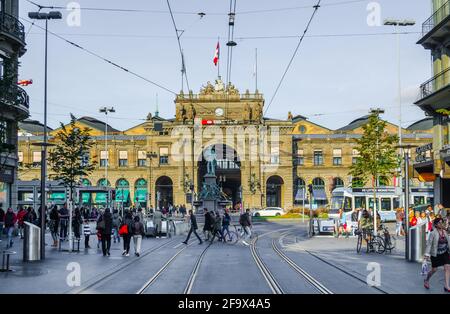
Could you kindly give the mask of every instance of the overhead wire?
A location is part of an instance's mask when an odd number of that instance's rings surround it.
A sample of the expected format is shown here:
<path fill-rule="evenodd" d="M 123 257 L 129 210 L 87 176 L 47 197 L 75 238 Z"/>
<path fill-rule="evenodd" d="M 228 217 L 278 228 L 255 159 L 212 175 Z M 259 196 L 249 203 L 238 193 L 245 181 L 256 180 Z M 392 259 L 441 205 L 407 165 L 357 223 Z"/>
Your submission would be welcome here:
<path fill-rule="evenodd" d="M 91 55 L 97 58 L 102 60 L 107 63 L 121 70 L 141 79 L 172 94 L 177 95 L 177 93 L 167 88 L 162 85 L 151 80 L 141 75 L 122 66 L 100 55 L 69 40 L 51 31 L 47 32 L 56 37 L 77 48 L 82 50 Z M 32 24 L 32 22 L 26 19 L 22 18 L 19 19 L 21 19 L 31 24 Z M 39 28 L 45 30 L 44 28 L 38 25 L 35 26 Z"/>
<path fill-rule="evenodd" d="M 264 112 L 264 116 L 266 114 L 277 94 L 279 89 L 281 86 L 287 73 L 288 72 L 293 61 L 295 57 L 296 56 L 301 44 L 303 41 L 304 37 L 308 31 L 311 24 L 317 12 L 320 7 L 321 0 L 318 0 L 317 4 L 314 6 L 314 10 L 309 20 L 301 38 L 300 39 L 295 50 L 278 84 L 274 94 L 273 95 L 269 103 Z"/>

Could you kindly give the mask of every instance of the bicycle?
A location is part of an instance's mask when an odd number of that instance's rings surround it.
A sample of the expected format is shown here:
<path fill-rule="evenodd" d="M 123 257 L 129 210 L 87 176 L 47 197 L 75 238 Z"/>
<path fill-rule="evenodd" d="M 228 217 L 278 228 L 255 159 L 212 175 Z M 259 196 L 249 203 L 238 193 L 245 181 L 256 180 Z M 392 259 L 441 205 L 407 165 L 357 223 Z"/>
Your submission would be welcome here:
<path fill-rule="evenodd" d="M 240 225 L 233 225 L 233 226 L 235 230 L 234 232 L 237 234 L 238 238 L 237 240 L 238 240 L 244 237 L 245 232 L 244 228 Z M 251 232 L 250 239 L 258 238 L 258 233 L 254 231 L 252 227 L 249 228 L 251 228 Z"/>
<path fill-rule="evenodd" d="M 390 254 L 394 248 L 395 250 L 396 244 L 396 240 L 397 240 L 395 236 L 391 235 L 389 231 L 387 226 L 383 225 L 382 224 L 380 229 L 381 229 L 383 233 L 383 237 L 385 244 L 386 251 L 389 251 Z"/>
<path fill-rule="evenodd" d="M 373 229 L 358 229 L 355 233 L 358 235 L 357 244 L 356 250 L 358 254 L 361 252 L 363 239 L 363 237 L 367 244 L 367 248 L 366 252 L 368 253 L 373 252 L 377 252 L 378 254 L 382 254 L 386 251 L 386 246 L 385 242 L 383 238 L 377 235 L 373 237 Z"/>

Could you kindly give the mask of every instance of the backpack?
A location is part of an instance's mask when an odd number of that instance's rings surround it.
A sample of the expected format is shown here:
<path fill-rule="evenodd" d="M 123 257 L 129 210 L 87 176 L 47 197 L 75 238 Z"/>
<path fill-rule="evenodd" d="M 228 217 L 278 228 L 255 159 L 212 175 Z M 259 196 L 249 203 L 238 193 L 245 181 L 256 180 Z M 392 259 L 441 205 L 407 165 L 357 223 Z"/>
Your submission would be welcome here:
<path fill-rule="evenodd" d="M 126 224 L 122 224 L 119 229 L 119 235 L 124 236 L 122 235 L 127 235 L 129 232 L 128 225 Z"/>

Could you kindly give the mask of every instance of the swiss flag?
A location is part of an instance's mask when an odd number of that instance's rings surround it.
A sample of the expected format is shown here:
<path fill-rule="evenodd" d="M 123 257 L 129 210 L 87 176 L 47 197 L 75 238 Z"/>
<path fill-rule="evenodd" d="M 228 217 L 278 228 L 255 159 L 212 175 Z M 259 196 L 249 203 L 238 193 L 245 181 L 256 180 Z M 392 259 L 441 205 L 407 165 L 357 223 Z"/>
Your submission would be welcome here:
<path fill-rule="evenodd" d="M 220 52 L 220 46 L 218 41 L 216 48 L 215 55 L 213 61 L 215 65 L 216 67 L 217 65 L 219 60 Z"/>

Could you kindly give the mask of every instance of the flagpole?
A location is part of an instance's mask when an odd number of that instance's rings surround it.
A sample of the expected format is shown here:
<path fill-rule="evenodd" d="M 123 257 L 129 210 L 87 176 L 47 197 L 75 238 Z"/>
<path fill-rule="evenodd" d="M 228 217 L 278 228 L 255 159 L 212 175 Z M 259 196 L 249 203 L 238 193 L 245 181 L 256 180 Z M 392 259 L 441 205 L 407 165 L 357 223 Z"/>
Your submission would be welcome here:
<path fill-rule="evenodd" d="M 220 41 L 220 37 L 218 37 L 219 53 L 218 58 L 219 56 L 218 61 L 217 67 L 218 69 L 218 80 L 220 77 L 220 43 L 219 45 Z"/>
<path fill-rule="evenodd" d="M 255 48 L 255 91 L 259 90 L 258 89 L 258 65 L 257 52 L 257 48 Z"/>

